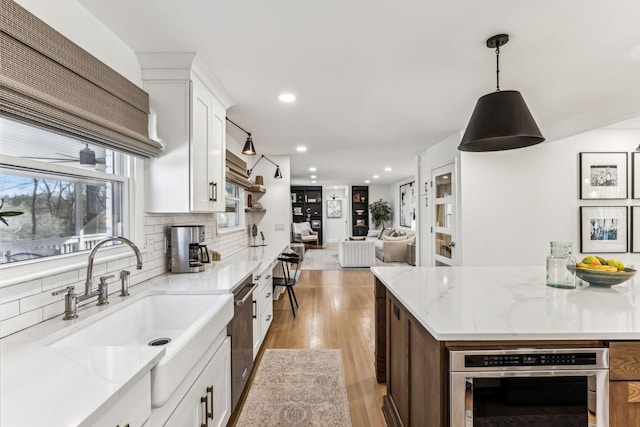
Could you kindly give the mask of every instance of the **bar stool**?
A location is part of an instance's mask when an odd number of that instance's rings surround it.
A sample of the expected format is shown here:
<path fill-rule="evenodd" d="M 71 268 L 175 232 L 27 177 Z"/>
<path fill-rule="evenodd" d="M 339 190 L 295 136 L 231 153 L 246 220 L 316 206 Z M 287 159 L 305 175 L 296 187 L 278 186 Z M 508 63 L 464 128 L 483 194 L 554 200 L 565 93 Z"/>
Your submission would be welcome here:
<path fill-rule="evenodd" d="M 273 286 L 282 286 L 286 287 L 294 318 L 296 317 L 296 307 L 299 307 L 298 302 L 293 287 L 296 284 L 299 277 L 301 257 L 299 254 L 293 253 L 282 253 L 278 259 L 281 263 L 284 277 L 273 277 Z M 295 269 L 292 274 L 292 267 L 295 267 Z M 295 301 L 295 308 L 294 306 Z"/>

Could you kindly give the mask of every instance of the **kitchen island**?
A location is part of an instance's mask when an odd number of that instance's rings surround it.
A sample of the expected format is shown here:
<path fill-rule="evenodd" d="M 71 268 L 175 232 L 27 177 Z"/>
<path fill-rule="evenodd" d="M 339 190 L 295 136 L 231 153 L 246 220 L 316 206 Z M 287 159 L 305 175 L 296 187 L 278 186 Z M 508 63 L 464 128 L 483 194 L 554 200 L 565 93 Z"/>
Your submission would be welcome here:
<path fill-rule="evenodd" d="M 600 409 L 598 417 L 608 420 L 610 426 L 637 426 L 640 415 L 640 295 L 633 280 L 610 288 L 580 286 L 574 290 L 555 289 L 545 286 L 545 267 L 374 267 L 376 304 L 376 374 L 380 382 L 387 382 L 388 393 L 384 400 L 383 410 L 389 425 L 408 426 L 418 425 L 451 426 L 450 355 L 454 349 L 518 349 L 525 348 L 548 349 L 606 349 L 608 353 L 608 405 Z"/>

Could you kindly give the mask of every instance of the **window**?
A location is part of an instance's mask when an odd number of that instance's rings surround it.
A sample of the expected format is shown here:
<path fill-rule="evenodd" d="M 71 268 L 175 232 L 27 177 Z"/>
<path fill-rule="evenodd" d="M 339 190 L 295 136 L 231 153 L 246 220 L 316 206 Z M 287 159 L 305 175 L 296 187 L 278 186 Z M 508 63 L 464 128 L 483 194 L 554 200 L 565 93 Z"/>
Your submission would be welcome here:
<path fill-rule="evenodd" d="M 128 191 L 128 178 L 115 172 L 123 171 L 128 156 L 94 145 L 6 119 L 0 118 L 0 196 L 3 205 L 0 212 L 22 212 L 17 216 L 2 217 L 7 223 L 0 223 L 0 264 L 8 264 L 89 250 L 99 241 L 108 236 L 124 236 L 129 224 L 125 210 Z"/>
<path fill-rule="evenodd" d="M 242 224 L 241 219 L 242 218 L 241 211 L 243 207 L 242 200 L 244 191 L 237 185 L 230 182 L 225 182 L 225 213 L 217 213 L 217 226 L 218 230 L 232 229 L 241 227 Z"/>

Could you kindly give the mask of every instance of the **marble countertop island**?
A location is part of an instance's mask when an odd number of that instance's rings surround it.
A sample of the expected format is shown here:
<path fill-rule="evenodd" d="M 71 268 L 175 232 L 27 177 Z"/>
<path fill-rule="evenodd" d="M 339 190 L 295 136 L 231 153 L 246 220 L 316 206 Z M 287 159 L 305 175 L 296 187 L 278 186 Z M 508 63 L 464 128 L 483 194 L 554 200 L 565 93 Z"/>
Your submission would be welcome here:
<path fill-rule="evenodd" d="M 371 267 L 372 272 L 434 338 L 441 341 L 546 340 L 640 340 L 640 290 L 637 285 L 637 278 L 613 287 L 596 287 L 583 284 L 572 290 L 551 288 L 545 285 L 545 267 Z"/>

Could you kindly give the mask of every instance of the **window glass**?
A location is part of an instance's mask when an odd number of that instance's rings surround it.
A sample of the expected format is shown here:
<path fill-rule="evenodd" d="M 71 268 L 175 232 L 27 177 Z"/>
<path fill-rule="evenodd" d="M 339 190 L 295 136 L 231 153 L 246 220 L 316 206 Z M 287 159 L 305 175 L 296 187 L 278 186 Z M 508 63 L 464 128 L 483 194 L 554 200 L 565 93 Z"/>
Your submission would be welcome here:
<path fill-rule="evenodd" d="M 226 229 L 241 227 L 241 216 L 240 212 L 242 208 L 242 202 L 243 191 L 239 186 L 230 182 L 225 182 L 225 213 L 218 213 L 217 218 L 217 229 Z"/>
<path fill-rule="evenodd" d="M 119 170 L 127 156 L 94 145 L 5 119 L 0 118 L 0 197 L 2 205 L 0 209 L 0 264 L 5 264 L 89 250 L 99 241 L 108 236 L 122 236 L 126 225 L 124 196 L 127 191 L 125 178 L 114 174 L 114 170 Z"/>

